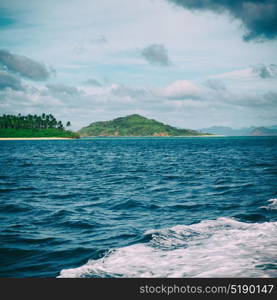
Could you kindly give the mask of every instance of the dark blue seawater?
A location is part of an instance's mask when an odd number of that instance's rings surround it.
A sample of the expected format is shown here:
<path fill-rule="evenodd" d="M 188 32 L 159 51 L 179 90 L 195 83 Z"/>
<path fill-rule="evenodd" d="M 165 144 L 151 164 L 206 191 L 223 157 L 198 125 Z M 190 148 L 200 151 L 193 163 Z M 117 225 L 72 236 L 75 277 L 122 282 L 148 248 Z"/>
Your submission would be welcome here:
<path fill-rule="evenodd" d="M 218 138 L 166 138 L 100 139 L 24 141 L 0 141 L 0 277 L 223 277 L 277 277 L 277 191 L 276 187 L 277 171 L 277 138 L 263 137 L 222 137 Z"/>

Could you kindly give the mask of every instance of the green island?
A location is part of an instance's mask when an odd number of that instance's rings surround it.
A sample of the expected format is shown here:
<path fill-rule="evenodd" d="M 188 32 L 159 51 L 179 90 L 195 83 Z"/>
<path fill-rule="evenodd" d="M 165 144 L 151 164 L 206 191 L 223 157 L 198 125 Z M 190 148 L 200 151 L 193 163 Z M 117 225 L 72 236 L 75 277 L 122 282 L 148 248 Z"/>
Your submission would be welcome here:
<path fill-rule="evenodd" d="M 0 116 L 0 138 L 4 139 L 45 138 L 69 138 L 73 139 L 83 137 L 159 137 L 182 136 L 200 136 L 212 135 L 214 134 L 204 133 L 194 130 L 188 129 L 180 129 L 157 121 L 153 119 L 149 119 L 140 115 L 135 114 L 124 117 L 120 117 L 110 121 L 103 121 L 91 123 L 90 125 L 81 129 L 77 132 L 74 132 L 68 129 L 71 125 L 68 120 L 65 127 L 61 121 L 57 121 L 53 115 L 44 113 L 41 115 L 33 115 L 29 114 L 25 116 L 20 114 L 16 115 L 4 115 Z"/>
<path fill-rule="evenodd" d="M 213 134 L 203 133 L 189 129 L 179 129 L 175 127 L 168 125 L 164 124 L 153 119 L 149 119 L 138 114 L 134 114 L 124 117 L 120 117 L 110 121 L 101 121 L 92 123 L 88 126 L 83 128 L 78 131 L 81 137 L 99 136 L 116 137 L 131 137 L 138 136 L 136 137 L 158 136 L 162 137 L 171 136 L 196 136 L 211 135 Z"/>
<path fill-rule="evenodd" d="M 34 115 L 28 114 L 26 117 L 20 114 L 16 115 L 4 115 L 0 116 L 0 138 L 79 138 L 79 134 L 74 132 L 67 129 L 72 125 L 68 121 L 65 127 L 61 121 L 57 121 L 53 115 L 44 113 L 41 115 Z"/>

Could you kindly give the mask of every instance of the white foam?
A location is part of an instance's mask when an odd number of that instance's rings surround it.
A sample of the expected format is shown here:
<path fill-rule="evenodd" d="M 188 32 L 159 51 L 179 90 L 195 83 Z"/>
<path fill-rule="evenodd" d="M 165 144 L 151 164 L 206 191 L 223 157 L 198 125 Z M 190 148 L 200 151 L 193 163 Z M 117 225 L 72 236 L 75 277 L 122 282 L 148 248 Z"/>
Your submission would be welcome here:
<path fill-rule="evenodd" d="M 270 203 L 266 206 L 262 206 L 259 208 L 264 208 L 270 210 L 277 210 L 277 199 L 276 198 L 272 199 L 271 199 L 266 202 L 268 202 Z"/>
<path fill-rule="evenodd" d="M 216 220 L 210 220 L 187 226 L 183 225 L 157 230 L 152 230 L 145 233 L 152 236 L 150 242 L 132 245 L 111 251 L 106 257 L 96 260 L 90 260 L 84 265 L 78 268 L 62 270 L 58 277 L 89 277 L 93 276 L 102 277 L 198 277 L 277 277 L 277 271 L 263 266 L 276 263 L 277 241 L 277 222 L 255 223 L 244 223 L 228 218 L 220 218 Z"/>

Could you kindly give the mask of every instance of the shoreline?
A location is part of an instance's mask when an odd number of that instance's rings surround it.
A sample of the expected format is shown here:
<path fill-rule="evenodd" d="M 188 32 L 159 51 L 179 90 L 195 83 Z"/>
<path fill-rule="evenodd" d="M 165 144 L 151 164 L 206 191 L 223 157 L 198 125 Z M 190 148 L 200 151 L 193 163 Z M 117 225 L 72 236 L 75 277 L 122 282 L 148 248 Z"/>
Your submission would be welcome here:
<path fill-rule="evenodd" d="M 19 137 L 17 138 L 0 138 L 0 142 L 2 140 L 72 140 L 76 138 L 57 137 Z"/>
<path fill-rule="evenodd" d="M 81 136 L 80 139 L 93 138 L 183 138 L 200 137 L 227 137 L 224 135 L 197 135 L 193 136 Z"/>

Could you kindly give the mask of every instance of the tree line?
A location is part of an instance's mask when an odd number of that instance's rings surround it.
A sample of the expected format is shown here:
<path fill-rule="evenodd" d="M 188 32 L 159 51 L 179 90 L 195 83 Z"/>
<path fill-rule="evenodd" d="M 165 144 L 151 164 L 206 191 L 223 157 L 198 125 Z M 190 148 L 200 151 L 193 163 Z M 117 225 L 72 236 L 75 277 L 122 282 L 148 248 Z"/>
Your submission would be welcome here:
<path fill-rule="evenodd" d="M 57 121 L 55 117 L 51 114 L 46 114 L 44 113 L 40 115 L 33 115 L 29 114 L 25 116 L 21 115 L 22 114 L 14 115 L 9 115 L 5 114 L 1 116 L 0 117 L 0 129 L 46 129 L 53 128 L 57 129 L 64 130 L 65 128 L 62 122 L 63 121 Z M 70 127 L 71 125 L 69 121 L 66 123 L 66 127 Z"/>

